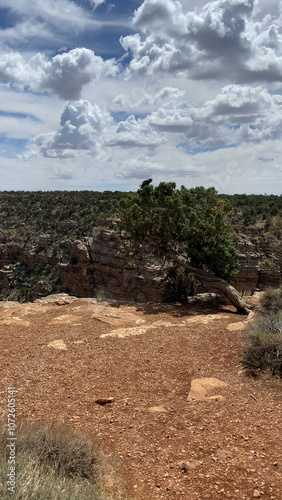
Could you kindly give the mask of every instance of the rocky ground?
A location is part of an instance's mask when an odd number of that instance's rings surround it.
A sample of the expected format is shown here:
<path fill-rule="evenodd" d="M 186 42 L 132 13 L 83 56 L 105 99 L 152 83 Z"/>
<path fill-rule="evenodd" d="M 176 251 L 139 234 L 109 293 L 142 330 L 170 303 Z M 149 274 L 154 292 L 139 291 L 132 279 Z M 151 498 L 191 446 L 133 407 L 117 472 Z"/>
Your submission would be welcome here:
<path fill-rule="evenodd" d="M 258 498 L 278 500 L 282 498 L 282 446 L 281 442 L 282 392 L 281 381 L 268 379 L 254 380 L 245 378 L 240 368 L 239 358 L 245 344 L 244 317 L 237 315 L 231 305 L 215 311 L 208 304 L 180 305 L 139 305 L 98 302 L 92 299 L 77 299 L 59 295 L 32 303 L 23 304 L 8 302 L 0 302 L 1 370 L 1 414 L 7 420 L 7 388 L 14 385 L 17 389 L 17 419 L 58 420 L 98 441 L 102 448 L 115 459 L 117 473 L 122 479 L 123 499 L 132 500 L 184 499 L 188 500 L 247 499 Z"/>

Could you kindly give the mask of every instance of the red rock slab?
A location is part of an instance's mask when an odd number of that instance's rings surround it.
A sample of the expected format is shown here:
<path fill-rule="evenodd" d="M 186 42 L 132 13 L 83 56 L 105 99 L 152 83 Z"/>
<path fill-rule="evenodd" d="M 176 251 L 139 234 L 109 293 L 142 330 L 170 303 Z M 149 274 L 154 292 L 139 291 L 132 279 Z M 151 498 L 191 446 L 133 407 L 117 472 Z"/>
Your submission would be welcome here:
<path fill-rule="evenodd" d="M 215 378 L 201 378 L 192 380 L 191 385 L 190 391 L 187 398 L 187 401 L 191 401 L 196 400 L 200 401 L 216 399 L 223 399 L 223 395 L 214 394 L 210 395 L 214 390 L 220 388 L 224 388 L 228 386 L 228 384 Z"/>

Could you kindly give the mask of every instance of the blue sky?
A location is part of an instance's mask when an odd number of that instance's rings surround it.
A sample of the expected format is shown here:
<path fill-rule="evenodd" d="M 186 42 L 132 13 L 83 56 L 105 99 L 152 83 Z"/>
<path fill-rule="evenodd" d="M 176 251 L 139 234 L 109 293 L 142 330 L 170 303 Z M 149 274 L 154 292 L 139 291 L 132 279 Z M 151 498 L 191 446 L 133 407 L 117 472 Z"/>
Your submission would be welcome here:
<path fill-rule="evenodd" d="M 198 185 L 213 186 L 221 193 L 281 193 L 282 157 L 282 2 L 275 0 L 140 0 L 117 2 L 105 0 L 0 0 L 0 190 L 135 190 L 143 179 L 151 177 L 155 185 L 164 180 L 191 187 Z"/>

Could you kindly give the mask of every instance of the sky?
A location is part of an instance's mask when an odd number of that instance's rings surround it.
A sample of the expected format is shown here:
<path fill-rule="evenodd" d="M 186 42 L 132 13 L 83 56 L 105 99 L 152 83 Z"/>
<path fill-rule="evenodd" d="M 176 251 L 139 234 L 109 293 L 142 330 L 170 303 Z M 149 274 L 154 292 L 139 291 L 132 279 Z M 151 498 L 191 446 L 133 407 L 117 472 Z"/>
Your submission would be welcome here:
<path fill-rule="evenodd" d="M 0 0 L 0 190 L 106 190 L 135 191 L 143 180 L 150 177 L 157 186 L 161 181 L 176 182 L 178 187 L 213 186 L 221 193 L 281 194 L 282 176 L 282 1 L 270 0 L 118 0 Z"/>

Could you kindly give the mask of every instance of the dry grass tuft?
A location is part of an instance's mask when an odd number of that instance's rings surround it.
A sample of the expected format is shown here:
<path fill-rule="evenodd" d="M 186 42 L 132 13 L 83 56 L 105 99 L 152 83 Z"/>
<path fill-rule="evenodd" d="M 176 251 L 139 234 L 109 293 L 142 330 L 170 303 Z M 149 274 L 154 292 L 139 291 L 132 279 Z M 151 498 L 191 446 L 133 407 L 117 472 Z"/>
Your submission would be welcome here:
<path fill-rule="evenodd" d="M 7 485 L 7 475 L 11 469 L 8 463 L 7 430 L 3 424 L 0 434 L 0 500 L 7 500 L 11 498 L 19 500 L 118 500 L 122 498 L 119 488 L 120 481 L 116 478 L 114 467 L 110 463 L 107 456 L 100 451 L 91 441 L 85 437 L 75 435 L 61 424 L 36 422 L 22 422 L 16 431 L 16 485 L 15 492 L 9 492 Z"/>
<path fill-rule="evenodd" d="M 256 377 L 263 373 L 268 373 L 282 378 L 282 288 L 277 289 L 268 289 L 260 301 L 257 310 L 257 314 L 254 321 L 248 324 L 246 331 L 248 336 L 248 344 L 242 356 L 241 362 L 245 371 L 248 375 Z"/>

